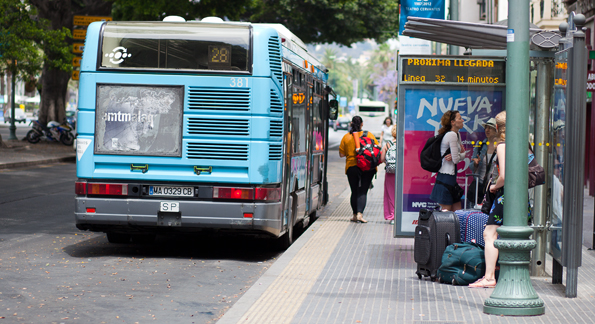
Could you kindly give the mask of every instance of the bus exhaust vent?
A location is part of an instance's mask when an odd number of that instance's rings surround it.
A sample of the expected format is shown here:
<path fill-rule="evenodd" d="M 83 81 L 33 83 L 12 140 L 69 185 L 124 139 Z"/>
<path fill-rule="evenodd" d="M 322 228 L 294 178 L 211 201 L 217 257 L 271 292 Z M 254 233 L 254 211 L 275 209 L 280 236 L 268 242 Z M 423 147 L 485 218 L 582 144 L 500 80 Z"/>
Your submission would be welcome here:
<path fill-rule="evenodd" d="M 282 145 L 280 144 L 271 144 L 269 147 L 269 160 L 281 160 L 282 156 Z"/>
<path fill-rule="evenodd" d="M 277 120 L 270 120 L 270 124 L 269 135 L 271 137 L 282 137 L 283 133 L 283 127 L 282 122 L 281 120 L 275 121 Z"/>
<path fill-rule="evenodd" d="M 272 36 L 269 38 L 268 47 L 269 53 L 270 69 L 274 77 L 281 86 L 283 81 L 282 67 L 281 52 L 281 48 L 278 36 Z"/>
<path fill-rule="evenodd" d="M 270 112 L 273 113 L 282 113 L 283 111 L 283 107 L 282 102 L 279 98 L 275 91 L 272 88 L 270 91 Z"/>
<path fill-rule="evenodd" d="M 225 111 L 232 111 L 237 112 L 250 110 L 250 88 L 240 89 L 198 87 L 189 87 L 188 94 L 188 108 L 192 110 Z"/>
<path fill-rule="evenodd" d="M 214 135 L 249 136 L 249 121 L 246 119 L 216 119 L 194 118 L 188 118 L 188 133 L 194 135 Z"/>
<path fill-rule="evenodd" d="M 248 161 L 248 144 L 233 144 L 211 143 L 196 143 L 188 143 L 187 148 L 187 158 L 192 159 L 224 160 Z"/>

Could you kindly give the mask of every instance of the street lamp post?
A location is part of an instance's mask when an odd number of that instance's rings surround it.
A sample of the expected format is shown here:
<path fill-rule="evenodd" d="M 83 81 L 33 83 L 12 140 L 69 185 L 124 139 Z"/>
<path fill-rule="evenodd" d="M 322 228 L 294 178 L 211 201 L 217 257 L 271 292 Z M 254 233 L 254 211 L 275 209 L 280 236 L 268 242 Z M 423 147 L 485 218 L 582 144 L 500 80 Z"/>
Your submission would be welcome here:
<path fill-rule="evenodd" d="M 509 9 L 507 44 L 506 89 L 506 159 L 504 215 L 503 226 L 498 229 L 500 237 L 494 244 L 499 250 L 500 275 L 497 284 L 491 296 L 485 300 L 483 311 L 488 314 L 505 315 L 540 315 L 545 313 L 544 301 L 539 298 L 531 283 L 529 272 L 530 251 L 536 247 L 536 242 L 528 239 L 533 231 L 527 224 L 528 190 L 528 129 L 530 98 L 529 37 L 529 0 L 509 0 Z"/>
<path fill-rule="evenodd" d="M 15 97 L 16 69 L 16 60 L 14 61 L 15 67 L 12 72 L 11 75 L 11 120 L 9 128 L 10 133 L 9 134 L 9 140 L 17 140 L 16 134 L 15 115 L 16 117 L 15 108 Z"/>

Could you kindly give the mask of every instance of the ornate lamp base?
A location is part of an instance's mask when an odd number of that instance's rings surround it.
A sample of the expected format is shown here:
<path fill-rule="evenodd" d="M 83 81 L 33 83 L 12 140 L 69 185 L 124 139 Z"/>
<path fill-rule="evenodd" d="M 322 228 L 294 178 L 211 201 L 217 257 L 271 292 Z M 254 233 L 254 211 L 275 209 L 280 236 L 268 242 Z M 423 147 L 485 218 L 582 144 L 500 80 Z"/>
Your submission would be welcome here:
<path fill-rule="evenodd" d="M 530 251 L 535 248 L 536 244 L 535 240 L 504 240 L 500 239 L 495 241 L 494 246 L 500 250 L 500 273 L 498 282 L 491 296 L 485 300 L 483 311 L 488 314 L 522 316 L 541 315 L 545 313 L 545 308 L 543 300 L 539 298 L 532 285 L 529 273 Z M 504 229 L 500 227 L 499 232 Z"/>

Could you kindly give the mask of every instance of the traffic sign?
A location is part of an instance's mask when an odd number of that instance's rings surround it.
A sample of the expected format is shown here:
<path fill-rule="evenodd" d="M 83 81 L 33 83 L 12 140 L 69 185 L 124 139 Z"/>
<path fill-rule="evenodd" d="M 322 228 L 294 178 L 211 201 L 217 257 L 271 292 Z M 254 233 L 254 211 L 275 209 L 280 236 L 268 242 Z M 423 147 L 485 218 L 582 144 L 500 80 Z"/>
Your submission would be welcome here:
<path fill-rule="evenodd" d="M 82 58 L 78 56 L 74 56 L 76 57 L 73 57 L 72 62 L 73 67 L 80 67 L 81 63 L 81 60 Z"/>
<path fill-rule="evenodd" d="M 86 36 L 86 29 L 74 29 L 72 35 L 73 33 L 73 39 L 77 39 L 84 40 Z"/>
<path fill-rule="evenodd" d="M 84 49 L 84 43 L 73 43 L 73 53 L 83 53 Z"/>
<path fill-rule="evenodd" d="M 73 70 L 72 73 L 72 80 L 79 80 L 79 77 L 80 71 L 76 70 Z"/>
<path fill-rule="evenodd" d="M 73 24 L 76 26 L 87 26 L 91 23 L 97 21 L 112 21 L 112 17 L 100 16 L 83 16 L 75 15 L 73 18 Z"/>
<path fill-rule="evenodd" d="M 589 59 L 595 59 L 595 51 L 591 50 L 590 52 L 589 50 Z"/>

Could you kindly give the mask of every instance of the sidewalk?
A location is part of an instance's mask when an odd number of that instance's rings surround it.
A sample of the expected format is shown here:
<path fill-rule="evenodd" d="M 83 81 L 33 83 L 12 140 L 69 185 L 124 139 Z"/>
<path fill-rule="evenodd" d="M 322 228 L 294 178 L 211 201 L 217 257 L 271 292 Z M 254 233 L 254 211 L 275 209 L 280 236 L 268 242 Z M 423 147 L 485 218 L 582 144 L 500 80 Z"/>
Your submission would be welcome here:
<path fill-rule="evenodd" d="M 55 142 L 40 141 L 39 143 L 34 144 L 21 140 L 8 140 L 3 137 L 3 142 L 9 147 L 5 148 L 0 148 L 0 169 L 3 169 L 44 164 L 62 162 L 74 162 L 77 157 L 72 145 L 68 146 Z"/>
<path fill-rule="evenodd" d="M 225 314 L 217 323 L 222 324 L 251 323 L 339 323 L 561 323 L 593 323 L 595 315 L 595 252 L 583 247 L 583 261 L 579 271 L 578 297 L 571 299 L 565 298 L 565 286 L 551 284 L 551 277 L 532 278 L 533 286 L 546 305 L 546 315 L 531 317 L 505 317 L 484 314 L 482 310 L 484 300 L 490 296 L 492 289 L 472 289 L 465 286 L 455 286 L 418 279 L 415 273 L 416 265 L 413 259 L 413 238 L 393 238 L 393 228 L 383 218 L 383 177 L 379 174 L 377 184 L 369 194 L 365 217 L 369 222 L 365 224 L 350 223 L 349 188 L 341 194 L 334 210 L 324 209 L 321 216 Z M 551 257 L 546 267 L 551 275 Z M 585 200 L 593 198 L 586 196 Z"/>

